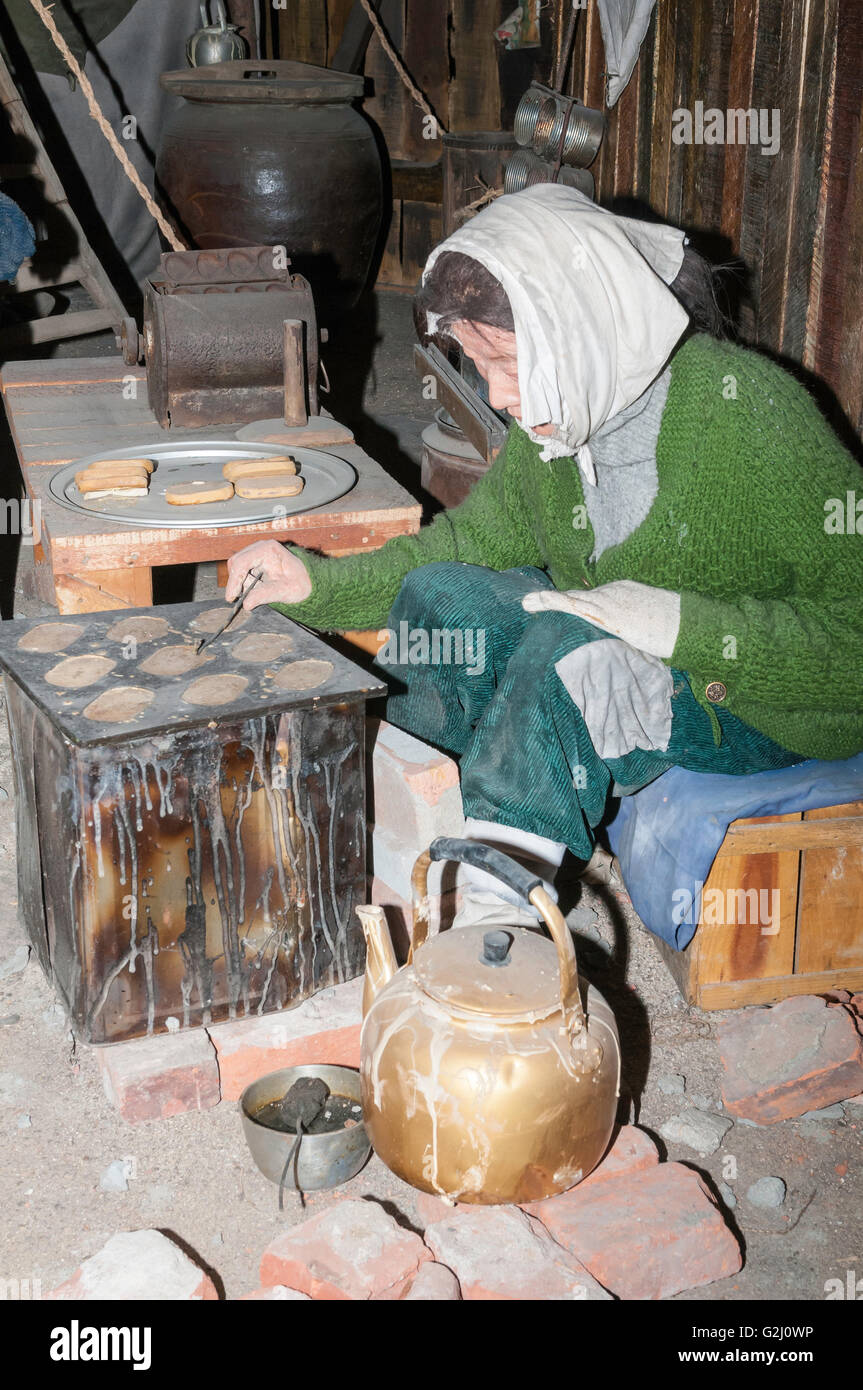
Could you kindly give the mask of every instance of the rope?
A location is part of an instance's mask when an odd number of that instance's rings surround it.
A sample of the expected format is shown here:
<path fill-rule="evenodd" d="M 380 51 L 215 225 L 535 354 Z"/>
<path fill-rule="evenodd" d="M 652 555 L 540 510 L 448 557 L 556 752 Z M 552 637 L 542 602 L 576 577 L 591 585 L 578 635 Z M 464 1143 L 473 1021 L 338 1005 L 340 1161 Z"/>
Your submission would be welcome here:
<path fill-rule="evenodd" d="M 416 105 L 433 120 L 441 133 L 447 134 L 446 127 L 442 124 L 431 106 L 406 69 L 369 0 L 359 0 L 370 21 L 385 53 L 392 63 L 400 79 L 408 91 Z M 37 1 L 31 0 L 31 4 Z"/>
<path fill-rule="evenodd" d="M 463 221 L 472 217 L 485 206 L 504 194 L 504 188 L 492 187 L 486 184 L 480 176 L 478 185 L 483 187 L 484 191 L 479 197 L 456 212 L 455 217 L 457 221 Z"/>
<path fill-rule="evenodd" d="M 76 78 L 87 101 L 90 114 L 97 124 L 130 181 L 142 199 L 173 250 L 182 251 L 186 249 L 150 194 L 101 110 L 92 87 L 65 40 L 57 28 L 50 11 L 40 0 L 29 0 L 32 6 L 48 30 L 52 40 L 63 56 L 70 70 Z"/>

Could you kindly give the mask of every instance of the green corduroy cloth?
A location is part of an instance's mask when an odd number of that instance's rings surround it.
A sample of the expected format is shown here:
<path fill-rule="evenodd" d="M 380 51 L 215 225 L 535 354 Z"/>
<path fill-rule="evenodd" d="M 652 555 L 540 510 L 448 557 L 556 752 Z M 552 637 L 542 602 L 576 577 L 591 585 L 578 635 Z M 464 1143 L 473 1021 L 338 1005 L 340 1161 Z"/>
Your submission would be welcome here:
<path fill-rule="evenodd" d="M 584 620 L 561 611 L 529 615 L 520 604 L 524 594 L 551 583 L 543 571 L 526 567 L 504 572 L 457 563 L 436 563 L 411 572 L 402 585 L 388 622 L 394 639 L 377 658 L 390 687 L 386 718 L 417 736 L 458 756 L 464 814 L 528 831 L 566 845 L 577 858 L 589 860 L 594 844 L 593 830 L 603 817 L 609 795 L 634 792 L 676 764 L 697 771 L 740 775 L 792 765 L 797 757 L 724 711 L 719 711 L 723 737 L 716 747 L 709 717 L 694 699 L 685 674 L 672 670 L 668 745 L 657 749 L 643 725 L 629 751 L 602 759 L 596 750 L 587 719 L 560 677 L 556 663 L 583 645 L 619 643 Z M 462 661 L 457 649 L 418 659 L 407 637 L 436 631 L 463 634 Z"/>
<path fill-rule="evenodd" d="M 382 627 L 407 572 L 431 562 L 456 560 L 500 570 L 529 565 L 546 570 L 558 590 L 577 589 L 627 579 L 682 593 L 680 634 L 669 665 L 686 672 L 696 698 L 707 711 L 706 687 L 719 681 L 727 690 L 721 706 L 783 747 L 808 758 L 842 759 L 863 749 L 863 542 L 853 529 L 836 529 L 834 500 L 863 492 L 863 475 L 802 386 L 784 369 L 756 352 L 696 334 L 677 351 L 671 360 L 671 382 L 657 445 L 658 493 L 648 515 L 632 534 L 590 564 L 594 543 L 579 470 L 572 458 L 542 462 L 539 448 L 515 425 L 494 465 L 460 506 L 442 514 L 416 535 L 396 538 L 373 554 L 327 559 L 296 550 L 309 568 L 314 592 L 301 604 L 275 606 L 318 629 Z"/>

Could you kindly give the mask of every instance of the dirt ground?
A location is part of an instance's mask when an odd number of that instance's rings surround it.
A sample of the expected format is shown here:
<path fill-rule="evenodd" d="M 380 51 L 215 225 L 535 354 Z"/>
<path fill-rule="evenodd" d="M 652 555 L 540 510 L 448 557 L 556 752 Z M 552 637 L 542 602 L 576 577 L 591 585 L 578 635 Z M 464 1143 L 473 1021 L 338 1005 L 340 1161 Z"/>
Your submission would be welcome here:
<path fill-rule="evenodd" d="M 48 1292 L 116 1232 L 154 1226 L 173 1234 L 195 1251 L 229 1298 L 256 1288 L 262 1249 L 286 1226 L 304 1217 L 295 1198 L 280 1217 L 274 1188 L 255 1170 L 246 1149 L 235 1104 L 132 1127 L 110 1108 L 103 1095 L 94 1049 L 75 1045 L 52 991 L 33 959 L 24 965 L 27 943 L 17 920 L 13 779 L 4 717 L 0 737 L 0 924 L 0 1112 L 5 1160 L 0 1169 L 0 1278 L 37 1281 Z M 579 937 L 582 970 L 604 992 L 618 1015 L 625 1072 L 619 1119 L 642 1125 L 659 1143 L 662 1155 L 696 1166 L 725 1204 L 726 1217 L 746 1250 L 744 1267 L 736 1277 L 679 1295 L 680 1300 L 823 1300 L 826 1280 L 863 1274 L 863 1107 L 845 1107 L 840 1116 L 807 1118 L 763 1128 L 735 1123 L 714 1153 L 703 1159 L 691 1147 L 664 1144 L 658 1130 L 672 1114 L 699 1108 L 721 1113 L 716 1024 L 723 1018 L 684 1005 L 651 939 L 625 901 L 604 889 L 582 887 L 570 920 Z M 419 433 L 434 407 L 423 399 L 411 365 L 410 301 L 405 296 L 380 294 L 363 339 L 344 331 L 327 355 L 335 413 L 355 424 L 360 440 L 416 492 Z M 343 1192 L 380 1201 L 406 1226 L 416 1225 L 415 1195 L 374 1158 Z M 750 1185 L 765 1175 L 783 1178 L 787 1199 L 776 1209 L 756 1208 L 745 1196 Z M 99 1182 L 115 1160 L 131 1161 L 127 1191 L 104 1191 Z M 213 571 L 201 566 L 194 591 L 199 598 L 215 593 Z M 310 1194 L 306 1215 L 318 1211 L 331 1197 Z M 40 612 L 17 593 L 15 615 Z M 103 339 L 86 352 L 111 349 Z"/>

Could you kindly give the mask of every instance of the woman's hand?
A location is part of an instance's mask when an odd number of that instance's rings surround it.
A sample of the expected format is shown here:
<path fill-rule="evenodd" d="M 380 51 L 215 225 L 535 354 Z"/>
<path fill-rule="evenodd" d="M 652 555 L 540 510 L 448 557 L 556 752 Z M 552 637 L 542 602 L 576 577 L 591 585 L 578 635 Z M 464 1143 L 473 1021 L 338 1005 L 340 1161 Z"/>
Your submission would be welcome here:
<path fill-rule="evenodd" d="M 311 594 L 312 588 L 310 576 L 302 561 L 275 540 L 266 540 L 252 544 L 229 558 L 225 600 L 230 603 L 239 597 L 252 571 L 262 571 L 264 577 L 252 589 L 242 606 L 249 611 L 259 605 L 277 602 L 289 604 L 301 602 Z"/>
<path fill-rule="evenodd" d="M 663 659 L 670 660 L 676 644 L 680 625 L 681 599 L 679 593 L 627 580 L 618 580 L 589 590 L 563 591 L 544 589 L 535 591 L 525 596 L 521 604 L 527 612 L 558 611 L 569 612 L 618 637 L 634 648 Z"/>

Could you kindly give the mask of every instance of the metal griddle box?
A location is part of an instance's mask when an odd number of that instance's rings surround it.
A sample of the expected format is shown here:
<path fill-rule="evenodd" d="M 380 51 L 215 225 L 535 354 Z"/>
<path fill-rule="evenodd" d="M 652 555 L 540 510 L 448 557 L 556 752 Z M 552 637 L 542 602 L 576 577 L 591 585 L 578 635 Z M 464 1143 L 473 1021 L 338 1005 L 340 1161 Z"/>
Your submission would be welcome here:
<path fill-rule="evenodd" d="M 206 648 L 212 660 L 198 670 L 172 678 L 150 675 L 141 666 L 158 649 L 187 642 L 212 602 L 1 624 L 0 647 L 15 771 L 19 899 L 28 934 L 42 966 L 61 996 L 80 1040 L 100 1044 L 289 1008 L 323 987 L 357 976 L 363 967 L 364 946 L 354 906 L 365 900 L 365 704 L 386 689 L 307 631 L 265 606 Z M 94 721 L 83 713 L 93 698 L 110 688 L 131 685 L 151 695 L 146 709 L 124 724 Z M 111 672 L 82 688 L 62 688 L 45 675 L 67 657 L 96 655 L 115 661 Z M 182 696 L 201 674 L 246 677 L 245 689 L 206 707 L 187 704 Z M 272 660 L 248 662 L 233 654 L 241 639 L 255 634 L 279 636 L 290 648 Z M 55 634 L 63 649 L 37 653 L 21 647 L 21 639 L 47 623 L 68 629 Z M 137 618 L 165 628 L 148 639 L 122 635 Z M 295 662 L 328 663 L 289 670 Z"/>

